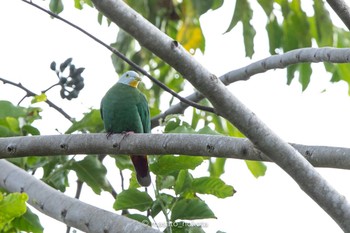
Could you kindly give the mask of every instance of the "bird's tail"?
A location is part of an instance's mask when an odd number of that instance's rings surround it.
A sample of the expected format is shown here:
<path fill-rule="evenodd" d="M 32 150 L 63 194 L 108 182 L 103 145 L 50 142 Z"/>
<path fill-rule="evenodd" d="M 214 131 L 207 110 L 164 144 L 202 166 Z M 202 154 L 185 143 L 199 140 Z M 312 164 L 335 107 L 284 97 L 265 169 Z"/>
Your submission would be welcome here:
<path fill-rule="evenodd" d="M 147 159 L 147 156 L 145 155 L 135 156 L 137 155 L 133 155 L 131 156 L 130 156 L 135 169 L 138 182 L 140 185 L 146 187 L 150 185 L 151 181 Z"/>

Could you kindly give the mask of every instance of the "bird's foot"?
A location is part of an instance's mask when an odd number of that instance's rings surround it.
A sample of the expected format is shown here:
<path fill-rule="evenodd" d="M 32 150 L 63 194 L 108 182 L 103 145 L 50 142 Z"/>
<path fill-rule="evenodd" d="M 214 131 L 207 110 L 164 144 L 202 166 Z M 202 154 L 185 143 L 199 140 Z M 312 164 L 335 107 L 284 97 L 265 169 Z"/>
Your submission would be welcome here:
<path fill-rule="evenodd" d="M 126 138 L 127 137 L 132 134 L 134 134 L 134 131 L 124 131 L 122 132 L 123 138 L 122 139 Z"/>
<path fill-rule="evenodd" d="M 114 134 L 113 132 L 108 132 L 106 135 L 107 140 L 108 140 L 110 136 Z"/>

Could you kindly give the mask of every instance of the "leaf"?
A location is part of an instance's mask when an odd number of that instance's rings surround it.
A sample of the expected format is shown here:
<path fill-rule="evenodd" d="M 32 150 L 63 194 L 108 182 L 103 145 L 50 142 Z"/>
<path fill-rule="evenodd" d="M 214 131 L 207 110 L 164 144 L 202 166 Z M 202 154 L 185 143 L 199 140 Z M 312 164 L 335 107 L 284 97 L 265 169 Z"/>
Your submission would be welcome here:
<path fill-rule="evenodd" d="M 46 158 L 46 162 L 47 162 L 43 167 L 44 173 L 42 179 L 45 182 L 51 186 L 61 191 L 63 193 L 68 185 L 68 177 L 67 177 L 69 172 L 66 168 L 68 161 L 67 156 L 59 156 L 51 157 L 51 156 Z"/>
<path fill-rule="evenodd" d="M 205 13 L 209 10 L 211 9 L 214 10 L 222 6 L 223 2 L 223 0 L 204 0 L 206 1 L 200 0 L 186 0 L 188 1 L 192 1 L 193 3 L 193 9 L 196 13 L 197 17 L 198 17 Z"/>
<path fill-rule="evenodd" d="M 129 169 L 129 170 L 133 171 L 134 169 L 133 165 L 131 161 L 130 156 L 126 155 L 118 155 L 114 156 L 111 156 L 115 158 L 116 166 L 121 170 Z"/>
<path fill-rule="evenodd" d="M 40 233 L 42 233 L 44 228 L 43 228 L 37 215 L 35 214 L 27 207 L 27 210 L 25 214 L 21 216 L 14 219 L 11 224 L 16 228 L 19 230 L 27 232 Z"/>
<path fill-rule="evenodd" d="M 175 183 L 174 190 L 177 195 L 178 195 L 185 192 L 186 191 L 192 188 L 193 177 L 192 176 L 188 171 L 189 170 L 181 170 L 178 175 Z"/>
<path fill-rule="evenodd" d="M 166 189 L 170 189 L 174 186 L 175 182 L 175 177 L 170 175 L 166 176 L 164 176 L 158 175 L 157 177 L 156 175 L 156 180 L 157 186 L 159 190 Z"/>
<path fill-rule="evenodd" d="M 100 194 L 102 189 L 107 191 L 111 191 L 111 187 L 106 177 L 107 171 L 104 165 L 98 160 L 97 156 L 86 156 L 83 160 L 76 162 L 72 163 L 71 167 L 70 168 L 75 171 L 79 179 L 84 182 L 88 184 L 96 194 Z"/>
<path fill-rule="evenodd" d="M 254 39 L 256 32 L 254 28 L 250 23 L 251 18 L 252 20 L 253 12 L 248 1 L 246 0 L 237 0 L 236 3 L 234 13 L 230 24 L 228 28 L 225 33 L 226 33 L 232 30 L 237 24 L 240 20 L 242 22 L 243 30 L 243 35 L 245 47 L 246 56 L 251 58 L 254 53 Z"/>
<path fill-rule="evenodd" d="M 198 156 L 197 157 L 193 156 L 179 156 L 169 155 L 165 155 L 163 156 L 159 156 L 157 160 L 154 163 L 150 164 L 150 168 L 152 172 L 158 175 L 165 175 L 173 173 L 173 172 L 182 170 L 187 169 L 193 169 L 200 165 L 203 161 L 203 158 Z"/>
<path fill-rule="evenodd" d="M 211 158 L 209 161 L 209 169 L 210 177 L 215 177 L 219 178 L 225 171 L 224 169 L 226 160 L 226 158 Z"/>
<path fill-rule="evenodd" d="M 304 91 L 308 86 L 310 82 L 310 78 L 312 73 L 311 65 L 308 63 L 301 63 L 303 64 L 299 64 L 299 82 L 301 83 L 302 87 L 302 91 Z"/>
<path fill-rule="evenodd" d="M 279 24 L 275 15 L 274 15 L 269 18 L 271 18 L 268 22 L 266 26 L 267 34 L 268 32 L 269 44 L 269 50 L 270 54 L 276 54 L 276 49 L 280 48 L 282 43 L 283 33 L 281 26 Z"/>
<path fill-rule="evenodd" d="M 197 225 L 196 226 L 195 222 L 189 222 L 191 223 L 180 221 L 176 221 L 171 224 L 171 232 L 174 233 L 184 233 L 182 232 L 191 233 L 204 233 L 206 232 L 202 229 L 202 225 L 204 225 L 205 227 L 206 224 L 201 223 Z M 164 231 L 165 232 L 169 232 L 168 226 Z"/>
<path fill-rule="evenodd" d="M 264 176 L 267 169 L 266 165 L 262 162 L 261 161 L 257 161 L 245 160 L 247 166 L 250 171 L 254 176 L 256 178 L 261 177 L 259 176 Z"/>
<path fill-rule="evenodd" d="M 21 117 L 25 117 L 26 116 L 26 112 L 25 108 L 17 106 L 14 106 L 11 102 L 7 101 L 0 101 L 0 118 L 11 117 L 17 118 Z"/>
<path fill-rule="evenodd" d="M 176 202 L 172 210 L 171 216 L 171 220 L 174 221 L 178 219 L 188 220 L 201 219 L 212 218 L 216 218 L 214 214 L 205 202 L 197 198 L 193 198 L 195 199 L 183 199 Z"/>
<path fill-rule="evenodd" d="M 333 24 L 328 11 L 325 7 L 324 5 L 324 1 L 322 0 L 314 0 L 314 13 L 315 11 L 314 19 L 313 23 L 314 22 L 317 34 L 317 36 L 315 36 L 317 43 L 319 47 L 329 46 L 333 46 L 333 38 L 334 34 L 333 29 Z"/>
<path fill-rule="evenodd" d="M 40 135 L 40 131 L 36 128 L 31 125 L 24 125 L 22 128 L 23 135 L 27 135 L 30 134 L 34 136 L 35 135 Z"/>
<path fill-rule="evenodd" d="M 186 50 L 192 53 L 194 53 L 196 49 L 200 49 L 204 54 L 205 46 L 205 38 L 201 29 L 199 21 L 195 21 L 191 19 L 192 20 L 186 20 L 182 25 L 178 32 L 176 39 L 176 40 L 180 42 Z"/>
<path fill-rule="evenodd" d="M 64 133 L 69 134 L 70 134 L 76 131 L 87 131 L 91 133 L 94 133 L 101 132 L 103 129 L 104 128 L 102 119 L 101 118 L 100 111 L 96 109 L 92 109 L 89 113 L 85 113 L 83 118 L 79 121 L 73 123 L 71 127 Z"/>
<path fill-rule="evenodd" d="M 0 191 L 0 229 L 2 229 L 4 225 L 12 221 L 13 219 L 22 215 L 26 212 L 26 202 L 28 199 L 28 195 L 25 193 L 11 193 L 4 196 Z"/>
<path fill-rule="evenodd" d="M 159 196 L 158 195 L 155 201 L 154 201 L 150 210 L 151 211 L 151 215 L 153 218 L 159 214 L 162 210 L 162 206 L 167 207 L 165 208 L 170 208 L 171 205 L 175 199 L 174 197 L 168 194 L 162 193 L 160 193 Z"/>
<path fill-rule="evenodd" d="M 62 12 L 64 7 L 63 6 L 62 0 L 50 0 L 50 4 L 49 5 L 50 11 L 51 11 L 56 14 L 58 14 Z"/>
<path fill-rule="evenodd" d="M 258 0 L 258 2 L 265 12 L 268 17 L 270 17 L 271 13 L 272 13 L 273 9 L 274 0 Z"/>
<path fill-rule="evenodd" d="M 136 209 L 140 211 L 144 211 L 150 208 L 153 202 L 152 198 L 150 197 L 148 193 L 139 191 L 135 188 L 131 188 L 123 191 L 117 195 L 117 197 L 114 203 L 113 208 L 116 210 L 132 209 Z"/>
<path fill-rule="evenodd" d="M 45 93 L 42 93 L 42 94 L 34 96 L 31 102 L 32 104 L 40 102 L 45 102 L 47 99 L 47 97 Z"/>
<path fill-rule="evenodd" d="M 219 198 L 225 198 L 231 196 L 235 193 L 235 191 L 232 186 L 225 184 L 220 178 L 212 177 L 201 177 L 193 180 L 192 187 L 194 191 L 194 192 L 204 194 L 210 194 L 215 196 Z"/>
<path fill-rule="evenodd" d="M 148 217 L 145 216 L 140 214 L 126 214 L 125 216 L 129 218 L 133 219 L 144 224 L 147 224 L 148 226 L 152 226 L 152 224 Z"/>

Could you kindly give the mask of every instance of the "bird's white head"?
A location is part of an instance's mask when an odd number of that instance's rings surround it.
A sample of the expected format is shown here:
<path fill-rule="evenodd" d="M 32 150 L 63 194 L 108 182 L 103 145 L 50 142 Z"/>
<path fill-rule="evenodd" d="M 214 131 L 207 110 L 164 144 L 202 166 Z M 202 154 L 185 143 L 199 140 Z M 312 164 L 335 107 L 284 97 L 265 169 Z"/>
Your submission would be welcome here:
<path fill-rule="evenodd" d="M 136 88 L 141 80 L 139 74 L 134 71 L 128 71 L 122 75 L 119 80 L 118 83 L 120 83 L 131 86 Z"/>

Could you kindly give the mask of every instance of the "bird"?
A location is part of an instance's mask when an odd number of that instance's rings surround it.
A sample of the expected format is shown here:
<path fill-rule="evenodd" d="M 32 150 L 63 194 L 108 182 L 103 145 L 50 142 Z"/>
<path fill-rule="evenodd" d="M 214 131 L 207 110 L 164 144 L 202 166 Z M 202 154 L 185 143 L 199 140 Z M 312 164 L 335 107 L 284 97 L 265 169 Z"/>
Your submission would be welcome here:
<path fill-rule="evenodd" d="M 104 96 L 101 101 L 100 113 L 108 136 L 115 133 L 122 133 L 126 135 L 133 133 L 150 133 L 151 131 L 150 113 L 147 100 L 145 96 L 137 87 L 141 79 L 138 73 L 134 71 L 128 71 L 121 76 L 116 84 L 110 88 Z M 142 186 L 146 187 L 150 185 L 151 181 L 147 158 L 147 155 L 130 155 L 133 164 L 136 172 L 136 176 L 138 183 Z"/>

